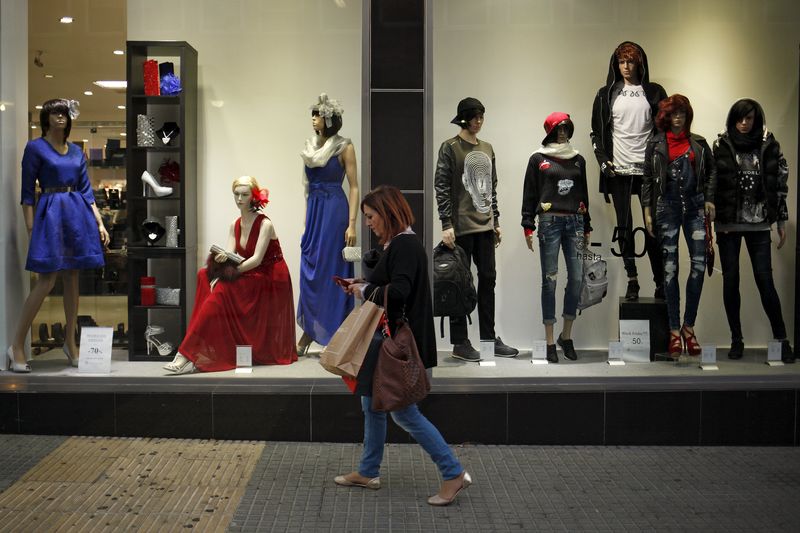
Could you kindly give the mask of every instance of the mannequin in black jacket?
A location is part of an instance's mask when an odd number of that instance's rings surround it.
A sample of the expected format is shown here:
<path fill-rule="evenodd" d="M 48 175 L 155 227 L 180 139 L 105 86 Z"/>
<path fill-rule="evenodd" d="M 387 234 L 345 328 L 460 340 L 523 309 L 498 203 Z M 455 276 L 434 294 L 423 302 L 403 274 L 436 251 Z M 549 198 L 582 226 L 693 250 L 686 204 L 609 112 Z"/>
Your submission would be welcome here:
<path fill-rule="evenodd" d="M 628 284 L 625 297 L 629 300 L 637 300 L 639 291 L 638 274 L 635 262 L 635 244 L 632 231 L 631 197 L 634 193 L 641 198 L 642 173 L 646 143 L 655 131 L 654 119 L 658 110 L 658 102 L 667 97 L 664 87 L 650 81 L 647 57 L 644 51 L 638 44 L 626 40 L 617 47 L 611 57 L 606 85 L 599 89 L 593 102 L 591 137 L 596 158 L 600 167 L 600 191 L 608 202 L 611 194 L 618 222 L 614 232 L 614 241 L 618 242 L 628 278 Z M 656 239 L 645 233 L 645 246 L 650 262 L 656 287 L 655 296 L 663 299 L 663 267 Z"/>

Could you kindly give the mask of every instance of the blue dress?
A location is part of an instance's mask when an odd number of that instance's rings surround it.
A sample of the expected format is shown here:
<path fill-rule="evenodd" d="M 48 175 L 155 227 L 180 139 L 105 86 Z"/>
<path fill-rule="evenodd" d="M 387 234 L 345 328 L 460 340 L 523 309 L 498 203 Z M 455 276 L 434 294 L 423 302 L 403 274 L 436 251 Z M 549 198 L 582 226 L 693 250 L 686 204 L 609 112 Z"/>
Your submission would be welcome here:
<path fill-rule="evenodd" d="M 342 250 L 345 245 L 345 232 L 348 226 L 349 214 L 349 204 L 342 188 L 342 183 L 345 173 L 338 157 L 333 155 L 323 167 L 304 167 L 308 181 L 308 196 L 305 229 L 301 242 L 300 292 L 297 316 L 298 325 L 318 344 L 327 345 L 332 336 L 353 308 L 353 297 L 346 295 L 333 280 L 334 274 L 344 278 L 353 277 L 353 264 L 343 261 Z"/>
<path fill-rule="evenodd" d="M 21 205 L 35 205 L 35 183 L 37 179 L 42 192 L 35 210 L 32 233 L 26 265 L 26 270 L 39 273 L 49 273 L 63 270 L 101 268 L 105 263 L 97 224 L 91 206 L 95 202 L 88 176 L 86 160 L 82 151 L 74 144 L 68 142 L 68 152 L 62 156 L 42 137 L 27 142 L 22 161 L 22 178 Z M 46 189 L 72 187 L 72 192 L 51 192 Z"/>

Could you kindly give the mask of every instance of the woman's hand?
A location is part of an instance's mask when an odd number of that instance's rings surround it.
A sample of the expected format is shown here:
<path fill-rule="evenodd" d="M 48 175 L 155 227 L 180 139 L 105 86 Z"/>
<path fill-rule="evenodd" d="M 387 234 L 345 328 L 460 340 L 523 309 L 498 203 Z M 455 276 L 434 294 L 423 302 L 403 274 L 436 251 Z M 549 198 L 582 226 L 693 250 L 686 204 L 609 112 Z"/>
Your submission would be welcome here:
<path fill-rule="evenodd" d="M 346 246 L 355 246 L 357 241 L 356 242 L 357 237 L 356 230 L 354 226 L 348 226 L 348 227 L 345 233 L 345 242 Z"/>
<path fill-rule="evenodd" d="M 705 202 L 705 214 L 709 219 L 710 222 L 713 222 L 715 218 L 715 206 L 713 203 L 709 202 Z"/>
<path fill-rule="evenodd" d="M 226 262 L 227 260 L 227 254 L 223 252 L 218 252 L 214 257 L 215 262 L 219 263 L 221 264 Z"/>
<path fill-rule="evenodd" d="M 343 287 L 343 291 L 348 294 L 354 296 L 359 299 L 363 298 L 362 290 L 366 285 L 366 283 L 358 282 L 354 282 L 345 287 Z"/>
<path fill-rule="evenodd" d="M 110 237 L 104 225 L 100 224 L 98 227 L 100 239 L 102 244 L 104 248 L 109 246 L 110 241 Z"/>
<path fill-rule="evenodd" d="M 651 237 L 655 238 L 653 230 L 653 222 L 651 214 L 651 207 L 644 207 L 644 220 L 646 229 L 648 233 Z"/>

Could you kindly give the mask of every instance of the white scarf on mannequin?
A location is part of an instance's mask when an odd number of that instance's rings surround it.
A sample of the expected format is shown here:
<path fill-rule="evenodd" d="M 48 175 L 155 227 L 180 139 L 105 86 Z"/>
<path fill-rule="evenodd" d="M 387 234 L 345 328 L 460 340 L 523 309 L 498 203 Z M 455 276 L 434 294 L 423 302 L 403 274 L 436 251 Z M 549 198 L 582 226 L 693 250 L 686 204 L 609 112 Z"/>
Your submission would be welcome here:
<path fill-rule="evenodd" d="M 572 159 L 580 153 L 572 147 L 569 141 L 565 143 L 550 143 L 536 150 L 534 153 L 540 153 L 547 156 L 559 159 Z"/>
<path fill-rule="evenodd" d="M 316 135 L 306 140 L 305 149 L 300 153 L 305 165 L 312 168 L 325 166 L 331 157 L 337 156 L 344 151 L 347 145 L 351 143 L 351 139 L 342 137 L 337 134 L 327 139 L 323 145 L 319 147 L 320 137 Z"/>

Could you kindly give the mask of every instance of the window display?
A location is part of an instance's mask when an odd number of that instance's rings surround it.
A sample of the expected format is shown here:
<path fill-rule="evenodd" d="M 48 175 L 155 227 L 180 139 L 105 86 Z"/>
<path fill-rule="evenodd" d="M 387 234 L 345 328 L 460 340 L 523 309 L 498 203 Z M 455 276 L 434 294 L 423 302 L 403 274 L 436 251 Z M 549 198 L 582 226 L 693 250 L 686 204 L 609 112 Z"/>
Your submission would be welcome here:
<path fill-rule="evenodd" d="M 297 322 L 303 333 L 296 347 L 298 355 L 305 355 L 312 342 L 326 346 L 333 334 L 353 308 L 353 299 L 340 292 L 332 277 L 353 278 L 353 264 L 345 260 L 342 251 L 344 247 L 355 246 L 358 207 L 360 199 L 354 146 L 350 139 L 337 135 L 342 126 L 343 106 L 323 92 L 311 110 L 314 135 L 308 139 L 301 154 L 305 167 L 307 199 L 304 233 L 301 242 L 300 291 L 297 314 Z M 344 195 L 341 183 L 346 176 L 350 194 Z"/>
<path fill-rule="evenodd" d="M 638 44 L 627 41 L 620 44 L 611 56 L 606 85 L 599 89 L 593 103 L 591 136 L 594 152 L 600 167 L 599 186 L 608 204 L 610 195 L 613 201 L 617 222 L 612 241 L 618 242 L 628 278 L 628 283 L 625 295 L 626 300 L 637 300 L 639 293 L 638 273 L 635 261 L 635 244 L 631 206 L 632 194 L 641 197 L 642 176 L 646 143 L 655 131 L 654 119 L 658 103 L 667 96 L 663 86 L 650 81 L 650 71 L 646 54 Z M 654 279 L 656 298 L 664 298 L 662 262 L 656 239 L 645 233 L 645 249 L 650 261 Z"/>
<path fill-rule="evenodd" d="M 64 288 L 63 302 L 66 320 L 64 331 L 64 353 L 72 366 L 77 366 L 78 352 L 75 337 L 78 318 L 78 270 L 101 268 L 104 264 L 103 248 L 109 244 L 110 238 L 96 204 L 87 171 L 87 162 L 82 150 L 68 140 L 73 120 L 78 114 L 75 100 L 56 99 L 44 102 L 40 114 L 40 124 L 42 136 L 29 142 L 25 149 L 22 162 L 22 210 L 30 238 L 26 270 L 39 273 L 39 280 L 28 296 L 19 316 L 14 336 L 6 354 L 8 367 L 15 372 L 31 372 L 31 367 L 27 364 L 24 349 L 25 338 L 44 299 L 52 290 L 60 272 Z M 35 186 L 38 181 L 42 194 L 35 206 Z"/>
<path fill-rule="evenodd" d="M 670 329 L 669 354 L 676 360 L 684 351 L 691 356 L 699 356 L 702 350 L 693 331 L 703 286 L 706 264 L 706 244 L 705 217 L 714 221 L 714 195 L 716 176 L 716 168 L 710 148 L 704 138 L 691 132 L 693 110 L 689 101 L 684 95 L 676 94 L 660 102 L 656 122 L 659 132 L 647 144 L 642 191 L 646 229 L 655 238 L 656 227 L 664 268 L 664 283 Z M 678 246 L 681 229 L 683 232 L 691 262 L 691 269 L 686 284 L 686 299 L 683 323 L 680 322 L 680 291 L 678 283 Z"/>
<path fill-rule="evenodd" d="M 477 267 L 477 282 L 478 314 L 481 341 L 494 341 L 496 355 L 503 357 L 515 357 L 520 351 L 505 344 L 495 333 L 495 282 L 496 278 L 495 249 L 501 242 L 501 234 L 497 196 L 497 176 L 494 152 L 491 144 L 476 137 L 484 123 L 485 107 L 477 98 L 467 97 L 458 103 L 457 114 L 450 122 L 460 127 L 459 134 L 441 143 L 435 175 L 436 198 L 442 229 L 442 242 L 449 247 L 460 246 Z M 467 335 L 467 316 L 450 316 L 450 341 L 453 346 L 452 357 L 469 362 L 481 362 L 480 352 L 473 347 Z"/>
<path fill-rule="evenodd" d="M 539 228 L 538 235 L 542 282 L 541 303 L 547 347 L 546 360 L 552 363 L 558 363 L 556 343 L 561 347 L 566 358 L 573 361 L 578 359 L 571 334 L 581 293 L 581 285 L 583 277 L 583 252 L 589 242 L 591 226 L 585 159 L 571 146 L 570 141 L 574 131 L 574 126 L 568 114 L 554 111 L 544 120 L 545 135 L 541 146 L 530 158 L 525 175 L 522 206 L 522 224 L 528 249 L 534 252 L 533 235 L 536 229 L 534 218 L 538 218 Z M 567 278 L 562 316 L 564 320 L 562 331 L 554 342 L 555 306 L 555 295 L 559 264 L 559 252 L 562 248 L 567 270 Z"/>
<path fill-rule="evenodd" d="M 764 111 L 757 101 L 747 98 L 736 101 L 728 113 L 725 130 L 714 143 L 713 152 L 717 168 L 715 200 L 716 211 L 715 228 L 723 276 L 723 299 L 731 336 L 730 359 L 741 359 L 745 351 L 740 314 L 741 303 L 739 273 L 739 258 L 742 239 L 746 244 L 761 302 L 770 324 L 774 338 L 781 341 L 781 358 L 784 363 L 794 363 L 795 357 L 788 340 L 779 297 L 773 281 L 771 243 L 771 225 L 776 222 L 778 239 L 777 250 L 781 249 L 786 241 L 788 166 L 777 140 L 767 128 Z"/>

